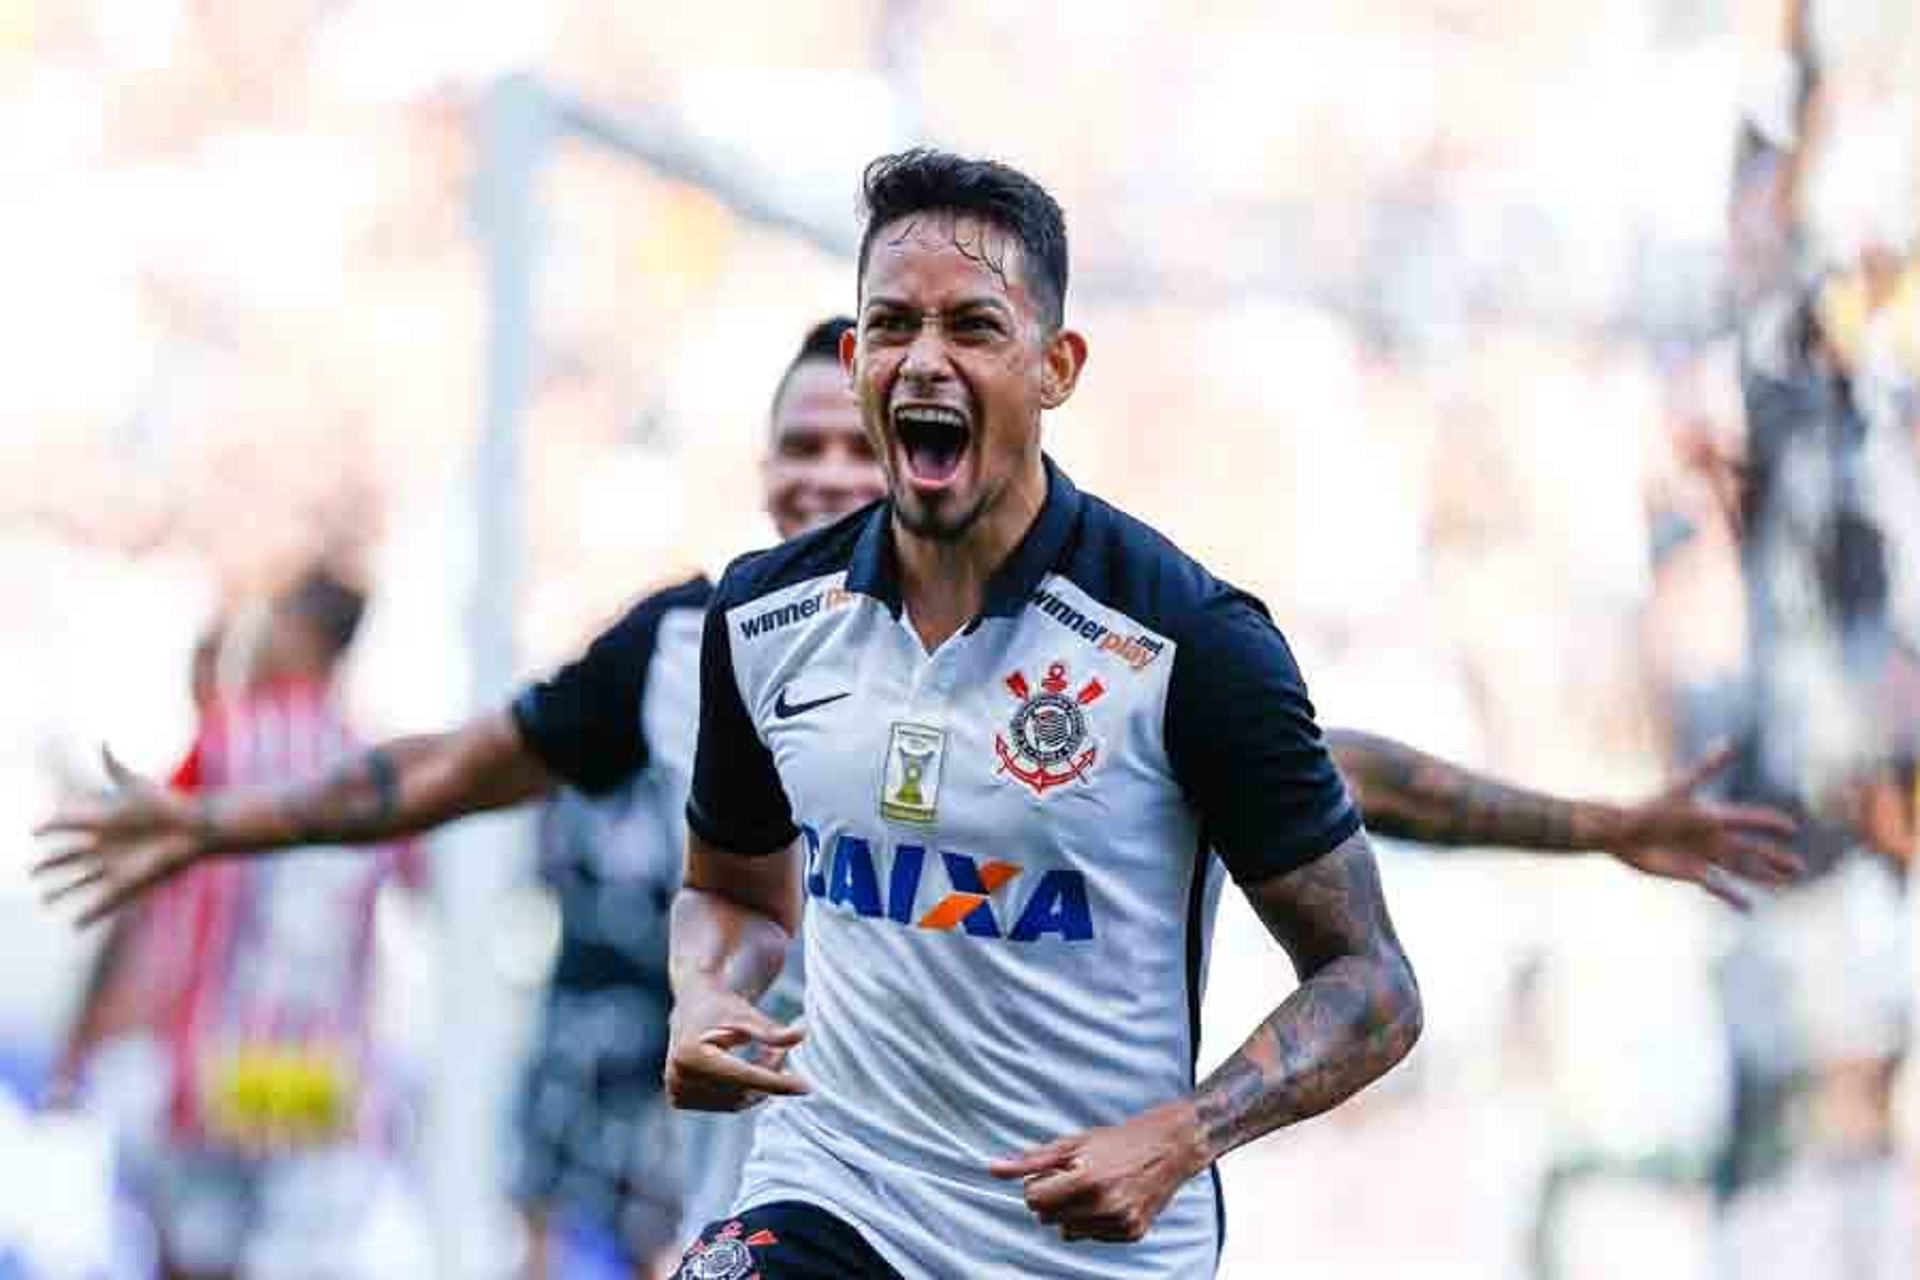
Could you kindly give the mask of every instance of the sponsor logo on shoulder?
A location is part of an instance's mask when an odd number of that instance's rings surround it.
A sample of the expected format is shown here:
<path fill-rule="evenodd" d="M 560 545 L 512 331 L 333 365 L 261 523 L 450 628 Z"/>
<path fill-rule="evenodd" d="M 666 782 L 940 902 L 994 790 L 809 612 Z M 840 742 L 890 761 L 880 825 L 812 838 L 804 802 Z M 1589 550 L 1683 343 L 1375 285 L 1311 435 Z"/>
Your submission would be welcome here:
<path fill-rule="evenodd" d="M 755 639 L 847 604 L 854 594 L 839 586 L 831 586 L 799 600 L 765 610 L 753 616 L 742 619 L 739 625 L 743 639 Z"/>
<path fill-rule="evenodd" d="M 1143 633 L 1129 636 L 1113 631 L 1048 590 L 1040 589 L 1031 597 L 1031 603 L 1042 613 L 1103 653 L 1110 653 L 1137 672 L 1150 665 L 1162 655 L 1166 646 L 1163 640 Z"/>

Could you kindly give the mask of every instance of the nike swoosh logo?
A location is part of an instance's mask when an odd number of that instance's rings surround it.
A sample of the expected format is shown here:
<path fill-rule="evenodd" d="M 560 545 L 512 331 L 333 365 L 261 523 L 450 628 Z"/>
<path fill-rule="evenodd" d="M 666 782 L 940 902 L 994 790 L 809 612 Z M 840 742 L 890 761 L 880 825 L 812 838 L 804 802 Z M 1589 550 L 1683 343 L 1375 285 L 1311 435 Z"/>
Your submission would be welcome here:
<path fill-rule="evenodd" d="M 843 692 L 812 700 L 798 703 L 788 703 L 786 695 L 787 690 L 783 688 L 778 695 L 774 708 L 775 717 L 782 720 L 791 718 L 851 696 L 851 691 Z"/>

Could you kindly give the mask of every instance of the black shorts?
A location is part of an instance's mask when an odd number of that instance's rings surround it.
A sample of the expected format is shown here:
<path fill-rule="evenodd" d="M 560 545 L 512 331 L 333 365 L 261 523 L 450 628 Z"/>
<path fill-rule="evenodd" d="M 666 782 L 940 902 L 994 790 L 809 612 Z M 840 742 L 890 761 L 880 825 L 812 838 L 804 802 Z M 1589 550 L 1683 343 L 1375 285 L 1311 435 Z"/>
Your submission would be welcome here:
<path fill-rule="evenodd" d="M 734 1217 L 706 1225 L 673 1274 L 673 1280 L 744 1280 L 752 1275 L 764 1280 L 903 1280 L 854 1228 L 823 1208 L 802 1202 L 784 1201 L 756 1207 Z"/>

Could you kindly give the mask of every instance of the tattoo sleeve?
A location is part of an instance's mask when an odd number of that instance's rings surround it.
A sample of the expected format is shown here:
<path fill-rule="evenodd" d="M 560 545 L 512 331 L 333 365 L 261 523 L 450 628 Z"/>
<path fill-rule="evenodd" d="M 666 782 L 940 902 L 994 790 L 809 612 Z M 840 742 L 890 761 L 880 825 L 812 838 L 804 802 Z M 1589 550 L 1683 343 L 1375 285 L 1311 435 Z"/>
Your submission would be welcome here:
<path fill-rule="evenodd" d="M 1363 830 L 1314 863 L 1249 890 L 1249 898 L 1273 935 L 1286 947 L 1302 980 L 1298 988 L 1197 1091 L 1195 1103 L 1203 1144 L 1211 1160 L 1278 1128 L 1328 1110 L 1387 1072 L 1409 1052 L 1419 1034 L 1423 1014 L 1417 984 L 1390 922 L 1368 838 Z"/>
<path fill-rule="evenodd" d="M 1493 845 L 1532 850 L 1576 851 L 1606 847 L 1621 834 L 1626 814 L 1617 806 L 1564 799 L 1516 787 L 1473 772 L 1393 740 L 1354 731 L 1337 729 L 1327 732 L 1328 745 L 1357 798 L 1369 828 L 1379 834 L 1436 845 Z"/>
<path fill-rule="evenodd" d="M 448 733 L 398 738 L 351 756 L 312 780 L 280 786 L 238 789 L 210 794 L 201 804 L 197 822 L 202 847 L 211 853 L 244 853 L 304 844 L 364 844 L 420 832 L 465 815 L 508 806 L 549 792 L 554 781 L 522 744 L 504 712 Z"/>
<path fill-rule="evenodd" d="M 282 813 L 294 844 L 329 843 L 354 843 L 399 835 L 399 768 L 389 748 L 378 746 L 346 759 L 313 784 L 294 790 L 282 799 Z"/>

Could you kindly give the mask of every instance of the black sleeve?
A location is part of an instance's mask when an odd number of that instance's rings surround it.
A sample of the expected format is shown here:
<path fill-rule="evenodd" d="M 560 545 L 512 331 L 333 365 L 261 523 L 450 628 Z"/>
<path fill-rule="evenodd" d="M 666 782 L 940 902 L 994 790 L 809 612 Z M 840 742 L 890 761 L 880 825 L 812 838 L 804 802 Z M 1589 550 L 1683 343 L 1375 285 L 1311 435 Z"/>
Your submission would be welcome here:
<path fill-rule="evenodd" d="M 1178 635 L 1165 722 L 1167 752 L 1183 789 L 1202 817 L 1206 836 L 1238 882 L 1247 886 L 1299 868 L 1333 849 L 1360 829 L 1360 815 L 1323 740 L 1303 679 L 1287 643 L 1256 599 L 1227 591 L 1194 612 Z"/>
<path fill-rule="evenodd" d="M 654 654 L 660 620 L 667 606 L 658 595 L 641 601 L 593 641 L 585 653 L 544 680 L 528 685 L 512 703 L 511 711 L 524 744 L 554 776 L 588 794 L 602 794 L 623 785 L 648 764 L 650 752 L 642 731 L 641 701 L 646 673 Z"/>
<path fill-rule="evenodd" d="M 708 844 L 734 854 L 756 856 L 784 851 L 799 834 L 773 759 L 746 709 L 734 670 L 726 616 L 731 596 L 724 585 L 706 614 L 702 638 L 700 718 L 692 785 L 686 813 L 689 828 Z"/>

